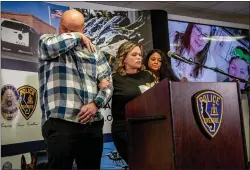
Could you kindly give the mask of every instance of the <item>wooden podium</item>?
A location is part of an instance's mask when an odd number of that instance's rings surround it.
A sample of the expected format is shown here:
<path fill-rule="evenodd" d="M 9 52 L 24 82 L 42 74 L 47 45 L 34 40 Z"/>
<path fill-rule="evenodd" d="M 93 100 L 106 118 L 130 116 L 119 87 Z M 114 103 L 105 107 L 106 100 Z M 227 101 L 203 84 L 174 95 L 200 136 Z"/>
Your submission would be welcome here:
<path fill-rule="evenodd" d="M 167 80 L 163 80 L 152 88 L 126 105 L 126 117 L 128 122 L 129 152 L 129 169 L 247 169 L 247 157 L 243 124 L 241 106 L 240 93 L 238 90 L 237 83 L 191 83 L 171 82 Z M 224 106 L 222 110 L 222 116 L 220 125 L 217 133 L 213 138 L 206 135 L 199 120 L 196 115 L 192 98 L 198 92 L 205 90 L 212 90 L 218 93 L 222 96 Z"/>

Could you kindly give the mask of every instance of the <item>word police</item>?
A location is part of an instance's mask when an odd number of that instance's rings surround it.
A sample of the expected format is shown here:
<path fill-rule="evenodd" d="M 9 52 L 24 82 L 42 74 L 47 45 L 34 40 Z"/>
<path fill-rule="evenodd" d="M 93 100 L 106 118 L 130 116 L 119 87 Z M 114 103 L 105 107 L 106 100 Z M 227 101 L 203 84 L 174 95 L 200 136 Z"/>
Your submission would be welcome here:
<path fill-rule="evenodd" d="M 201 95 L 203 96 L 199 97 L 199 101 L 202 103 L 203 102 L 209 103 L 212 102 L 214 104 L 219 105 L 219 103 L 221 99 L 220 97 L 214 94 L 210 94 L 212 95 Z"/>

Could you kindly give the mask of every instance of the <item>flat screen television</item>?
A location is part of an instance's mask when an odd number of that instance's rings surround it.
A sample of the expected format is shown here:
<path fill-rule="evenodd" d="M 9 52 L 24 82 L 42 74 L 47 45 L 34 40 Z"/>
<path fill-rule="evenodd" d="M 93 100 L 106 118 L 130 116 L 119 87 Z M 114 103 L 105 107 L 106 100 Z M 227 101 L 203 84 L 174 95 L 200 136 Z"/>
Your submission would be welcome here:
<path fill-rule="evenodd" d="M 207 25 L 181 21 L 169 20 L 168 22 L 170 50 L 175 53 L 188 59 L 193 60 L 201 64 L 211 67 L 217 67 L 225 72 L 230 74 L 244 79 L 249 80 L 250 71 L 249 44 L 249 30 L 234 28 L 225 27 L 219 26 Z M 174 59 L 171 59 L 171 66 L 175 73 L 177 77 L 181 78 L 185 77 L 191 82 L 224 82 L 235 81 L 224 74 L 216 73 L 214 71 L 198 67 L 197 65 L 192 65 L 184 63 Z M 245 88 L 245 83 L 240 83 L 240 87 L 243 91 Z"/>

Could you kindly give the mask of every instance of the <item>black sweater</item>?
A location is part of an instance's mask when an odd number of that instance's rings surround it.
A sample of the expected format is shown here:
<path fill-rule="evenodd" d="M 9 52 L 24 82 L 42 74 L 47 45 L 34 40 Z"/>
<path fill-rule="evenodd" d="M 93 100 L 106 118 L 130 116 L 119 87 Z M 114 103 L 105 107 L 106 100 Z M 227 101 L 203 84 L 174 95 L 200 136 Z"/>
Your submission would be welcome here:
<path fill-rule="evenodd" d="M 141 94 L 141 92 L 139 86 L 142 85 L 147 85 L 155 82 L 155 78 L 150 72 L 145 70 L 146 71 L 141 71 L 137 73 L 133 74 L 127 74 L 124 76 L 122 76 L 118 73 L 114 73 L 113 76 L 113 82 L 114 90 L 112 98 L 112 107 L 111 111 L 113 118 L 113 122 L 124 122 L 125 124 L 125 105 L 132 100 Z"/>

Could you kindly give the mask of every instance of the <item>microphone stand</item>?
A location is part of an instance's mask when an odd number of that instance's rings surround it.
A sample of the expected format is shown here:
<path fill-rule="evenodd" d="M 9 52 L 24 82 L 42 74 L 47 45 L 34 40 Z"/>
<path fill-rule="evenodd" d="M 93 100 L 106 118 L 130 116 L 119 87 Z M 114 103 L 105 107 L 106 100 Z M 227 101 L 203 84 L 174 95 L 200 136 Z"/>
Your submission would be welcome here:
<path fill-rule="evenodd" d="M 216 67 L 209 67 L 205 65 L 201 64 L 189 59 L 184 59 L 186 60 L 181 62 L 187 62 L 185 63 L 199 65 L 201 67 L 212 70 L 215 72 L 225 75 L 236 80 L 241 81 L 239 82 L 244 82 L 244 83 L 248 84 L 248 89 L 250 85 L 250 83 L 249 85 L 250 81 L 248 81 L 244 79 L 237 77 L 231 75 Z M 245 87 L 246 89 L 246 86 Z"/>
<path fill-rule="evenodd" d="M 187 62 L 185 63 L 199 65 L 201 67 L 212 70 L 215 72 L 225 75 L 238 81 L 241 82 L 245 83 L 245 91 L 247 92 L 248 100 L 248 104 L 250 107 L 250 81 L 237 77 L 231 75 L 216 67 L 209 67 L 205 65 L 198 63 L 189 59 L 184 59 L 186 60 L 181 62 Z M 248 110 L 250 111 L 250 109 Z M 250 116 L 250 112 L 249 113 Z"/>

